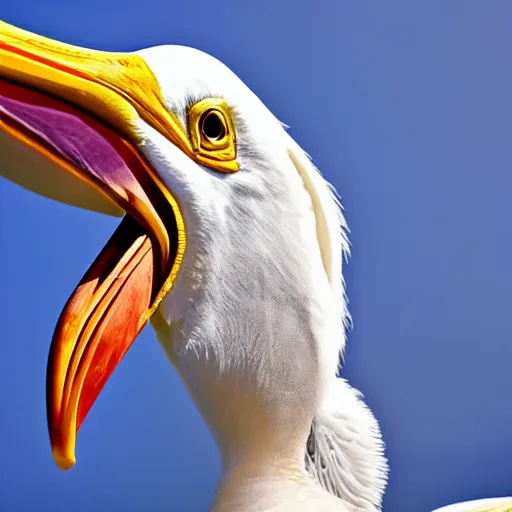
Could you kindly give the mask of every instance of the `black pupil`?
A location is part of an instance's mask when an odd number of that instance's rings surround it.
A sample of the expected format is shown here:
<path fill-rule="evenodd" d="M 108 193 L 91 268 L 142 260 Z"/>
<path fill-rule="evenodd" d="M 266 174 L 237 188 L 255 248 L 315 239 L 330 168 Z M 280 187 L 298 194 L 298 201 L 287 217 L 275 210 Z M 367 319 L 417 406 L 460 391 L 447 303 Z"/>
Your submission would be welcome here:
<path fill-rule="evenodd" d="M 221 139 L 225 135 L 224 131 L 224 127 L 222 122 L 218 114 L 214 112 L 208 112 L 203 119 L 202 128 L 204 134 L 210 139 L 216 140 Z"/>

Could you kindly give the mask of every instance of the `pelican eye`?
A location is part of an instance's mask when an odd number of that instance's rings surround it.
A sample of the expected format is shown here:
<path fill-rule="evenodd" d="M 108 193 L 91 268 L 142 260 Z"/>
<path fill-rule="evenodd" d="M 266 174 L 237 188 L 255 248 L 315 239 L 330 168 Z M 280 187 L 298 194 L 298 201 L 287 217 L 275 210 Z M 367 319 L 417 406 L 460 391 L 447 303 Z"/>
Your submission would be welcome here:
<path fill-rule="evenodd" d="M 222 99 L 204 99 L 193 105 L 188 112 L 188 121 L 189 133 L 195 157 L 198 162 L 219 171 L 228 172 L 238 171 L 238 164 L 236 160 L 236 140 L 233 122 L 229 105 Z"/>
<path fill-rule="evenodd" d="M 205 137 L 211 141 L 219 141 L 225 136 L 226 132 L 224 121 L 219 112 L 215 110 L 211 110 L 203 114 L 201 122 L 201 129 L 202 133 Z"/>

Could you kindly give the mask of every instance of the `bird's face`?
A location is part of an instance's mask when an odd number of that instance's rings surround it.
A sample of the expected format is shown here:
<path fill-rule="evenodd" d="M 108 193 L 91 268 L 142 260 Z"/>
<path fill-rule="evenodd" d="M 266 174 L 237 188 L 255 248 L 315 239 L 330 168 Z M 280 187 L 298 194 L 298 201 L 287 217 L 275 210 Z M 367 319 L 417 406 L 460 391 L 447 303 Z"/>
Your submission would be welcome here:
<path fill-rule="evenodd" d="M 158 322 L 180 325 L 185 337 L 195 329 L 216 331 L 215 320 L 241 308 L 251 314 L 259 301 L 282 303 L 282 297 L 295 297 L 297 313 L 313 299 L 310 287 L 321 285 L 339 295 L 333 237 L 339 236 L 339 223 L 334 231 L 321 204 L 325 205 L 305 156 L 263 104 L 233 73 L 212 57 L 187 47 L 165 46 L 128 54 L 113 54 L 80 49 L 40 37 L 0 23 L 0 170 L 7 178 L 38 193 L 66 203 L 107 214 L 124 216 L 121 224 L 70 297 L 56 326 L 48 365 L 47 388 L 49 430 L 55 459 L 62 469 L 73 466 L 76 433 L 100 391 L 146 322 L 158 312 Z M 209 305 L 198 313 L 198 303 Z"/>

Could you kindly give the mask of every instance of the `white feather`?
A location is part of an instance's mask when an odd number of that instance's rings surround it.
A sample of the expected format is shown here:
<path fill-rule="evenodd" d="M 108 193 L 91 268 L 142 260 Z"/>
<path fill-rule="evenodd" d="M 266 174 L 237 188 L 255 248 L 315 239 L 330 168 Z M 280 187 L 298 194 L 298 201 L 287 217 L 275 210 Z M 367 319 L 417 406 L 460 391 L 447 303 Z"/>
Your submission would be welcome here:
<path fill-rule="evenodd" d="M 217 173 L 195 163 L 144 122 L 139 124 L 143 152 L 173 193 L 182 209 L 187 235 L 187 248 L 173 289 L 163 302 L 154 323 L 160 343 L 179 373 L 218 444 L 222 457 L 223 473 L 213 508 L 221 511 L 278 510 L 378 510 L 386 478 L 386 466 L 377 423 L 354 390 L 336 377 L 340 352 L 344 347 L 348 316 L 341 270 L 343 253 L 348 254 L 347 228 L 335 195 L 300 148 L 260 100 L 227 68 L 211 57 L 190 48 L 165 46 L 139 52 L 157 77 L 168 108 L 185 124 L 188 105 L 206 97 L 223 97 L 232 109 L 237 139 L 237 158 L 241 170 L 232 174 Z M 313 426 L 317 459 L 327 465 L 326 471 L 306 456 L 306 444 Z"/>

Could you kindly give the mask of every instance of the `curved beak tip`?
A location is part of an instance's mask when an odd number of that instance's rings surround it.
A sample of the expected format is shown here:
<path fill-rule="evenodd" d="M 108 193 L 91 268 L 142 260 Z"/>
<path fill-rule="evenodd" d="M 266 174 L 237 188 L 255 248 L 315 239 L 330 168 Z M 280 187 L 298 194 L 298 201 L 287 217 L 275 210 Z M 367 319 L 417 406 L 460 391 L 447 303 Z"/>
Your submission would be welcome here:
<path fill-rule="evenodd" d="M 67 453 L 60 447 L 53 447 L 52 450 L 53 457 L 58 468 L 65 471 L 71 469 L 75 465 L 76 461 L 75 456 L 73 452 Z"/>

